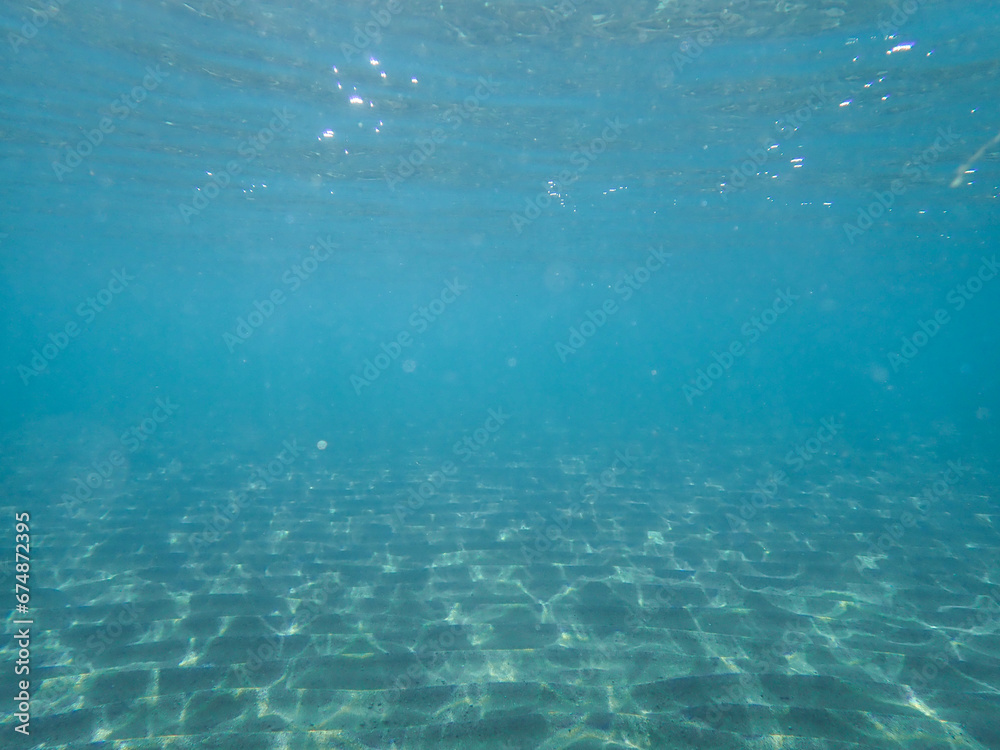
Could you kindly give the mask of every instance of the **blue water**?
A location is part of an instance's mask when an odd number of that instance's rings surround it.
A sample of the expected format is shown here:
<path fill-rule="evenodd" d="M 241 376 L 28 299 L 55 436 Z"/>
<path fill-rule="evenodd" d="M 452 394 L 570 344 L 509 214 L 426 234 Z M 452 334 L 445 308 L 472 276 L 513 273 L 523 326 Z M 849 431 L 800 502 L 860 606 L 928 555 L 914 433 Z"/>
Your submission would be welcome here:
<path fill-rule="evenodd" d="M 1000 282 L 997 263 L 999 10 L 992 2 L 649 2 L 469 2 L 48 2 L 4 4 L 2 22 L 0 484 L 7 543 L 0 572 L 11 608 L 2 649 L 3 748 L 560 748 L 1000 748 L 1000 512 L 997 505 Z"/>

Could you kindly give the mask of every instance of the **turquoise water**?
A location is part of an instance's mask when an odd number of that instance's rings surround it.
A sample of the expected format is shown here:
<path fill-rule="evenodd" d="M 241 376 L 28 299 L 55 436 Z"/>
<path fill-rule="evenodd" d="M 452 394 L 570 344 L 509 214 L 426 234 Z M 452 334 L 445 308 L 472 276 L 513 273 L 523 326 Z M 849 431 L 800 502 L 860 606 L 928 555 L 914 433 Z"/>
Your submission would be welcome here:
<path fill-rule="evenodd" d="M 471 748 L 574 750 L 641 748 L 1000 748 L 1000 513 L 997 506 L 1000 283 L 997 264 L 999 9 L 989 2 L 602 2 L 206 2 L 46 2 L 2 6 L 2 126 L 0 505 L 7 522 L 0 577 L 10 607 L 2 655 L 3 748 Z"/>

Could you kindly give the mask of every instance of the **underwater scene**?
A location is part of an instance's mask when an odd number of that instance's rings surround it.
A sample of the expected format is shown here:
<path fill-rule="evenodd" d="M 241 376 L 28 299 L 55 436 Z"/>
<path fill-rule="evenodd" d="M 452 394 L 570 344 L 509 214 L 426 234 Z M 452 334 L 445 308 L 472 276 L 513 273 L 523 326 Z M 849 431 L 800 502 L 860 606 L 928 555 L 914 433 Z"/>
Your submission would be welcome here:
<path fill-rule="evenodd" d="M 1 748 L 60 750 L 1000 750 L 1000 4 L 978 0 L 13 0 L 0 6 L 0 505 L 5 636 L 0 642 Z"/>

